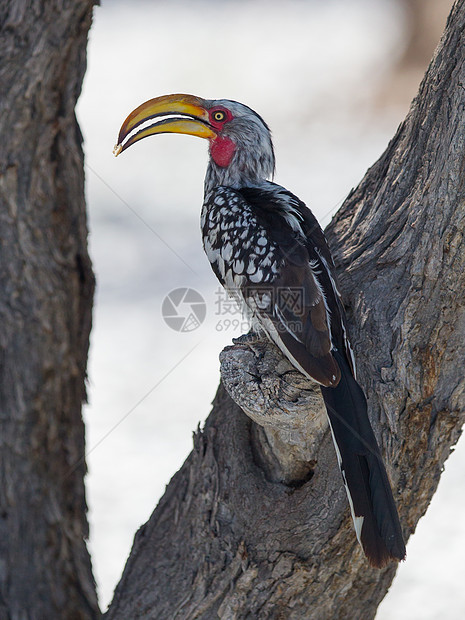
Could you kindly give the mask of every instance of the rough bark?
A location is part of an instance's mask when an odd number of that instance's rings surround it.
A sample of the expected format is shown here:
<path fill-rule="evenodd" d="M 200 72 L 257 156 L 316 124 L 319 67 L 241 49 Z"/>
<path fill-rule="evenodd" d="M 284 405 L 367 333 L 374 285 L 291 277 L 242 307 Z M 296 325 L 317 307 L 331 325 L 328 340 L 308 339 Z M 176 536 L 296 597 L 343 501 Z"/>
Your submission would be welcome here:
<path fill-rule="evenodd" d="M 80 405 L 85 398 L 85 375 L 94 281 L 86 245 L 87 228 L 85 211 L 82 142 L 74 111 L 86 64 L 85 51 L 93 1 L 0 0 L 0 265 L 0 619 L 97 618 L 99 613 L 89 557 L 85 542 L 88 532 L 84 486 L 84 432 Z"/>
<path fill-rule="evenodd" d="M 355 539 L 329 433 L 321 427 L 319 415 L 302 415 L 310 394 L 295 392 L 295 376 L 274 359 L 273 345 L 241 343 L 222 353 L 223 381 L 243 412 L 221 385 L 203 432 L 196 433 L 193 452 L 172 480 L 149 522 L 140 529 L 107 617 L 111 620 L 133 618 L 225 619 L 266 618 L 372 618 L 396 571 L 395 564 L 382 570 L 370 569 Z M 465 225 L 464 149 L 465 65 L 465 0 L 460 0 L 453 9 L 446 31 L 409 114 L 379 161 L 370 169 L 357 189 L 352 192 L 326 232 L 337 261 L 362 383 L 368 396 L 371 417 L 385 457 L 407 539 L 430 503 L 451 446 L 457 441 L 464 420 L 465 256 L 461 248 Z M 308 465 L 297 471 L 288 468 L 296 449 L 296 460 Z M 301 439 L 305 432 L 314 439 L 307 454 Z"/>

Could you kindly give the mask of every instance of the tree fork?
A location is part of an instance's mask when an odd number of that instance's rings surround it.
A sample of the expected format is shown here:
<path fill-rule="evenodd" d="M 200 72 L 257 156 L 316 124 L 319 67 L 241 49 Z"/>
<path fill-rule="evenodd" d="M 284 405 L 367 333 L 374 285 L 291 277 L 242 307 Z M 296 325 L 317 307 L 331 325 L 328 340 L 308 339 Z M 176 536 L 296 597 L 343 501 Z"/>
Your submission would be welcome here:
<path fill-rule="evenodd" d="M 1 238 L 0 335 L 0 618 L 96 618 L 99 614 L 88 554 L 85 546 L 84 441 L 81 414 L 94 282 L 87 252 L 80 134 L 73 115 L 85 65 L 85 44 L 93 6 L 90 0 L 62 4 L 0 0 L 2 112 L 0 116 L 0 234 Z M 346 618 L 372 618 L 395 573 L 395 565 L 380 571 L 369 568 L 355 540 L 329 433 L 318 426 L 318 414 L 305 421 L 303 413 L 313 389 L 284 368 L 263 367 L 277 352 L 264 345 L 236 345 L 222 355 L 223 380 L 245 411 L 264 426 L 250 419 L 220 386 L 204 430 L 195 435 L 193 451 L 174 478 L 148 523 L 140 529 L 107 618 Z M 410 112 L 386 151 L 347 200 L 327 231 L 340 272 L 341 286 L 349 312 L 361 383 L 368 394 L 371 417 L 388 466 L 406 535 L 412 532 L 430 502 L 451 446 L 457 441 L 465 416 L 463 367 L 465 258 L 460 253 L 465 224 L 463 107 L 465 0 L 454 5 L 444 36 Z M 232 379 L 227 368 L 242 358 L 253 373 Z M 266 385 L 253 380 L 255 366 Z M 309 431 L 310 447 L 301 441 Z"/>
<path fill-rule="evenodd" d="M 288 387 L 282 392 L 285 374 L 261 367 L 255 376 L 266 376 L 268 388 L 253 378 L 262 358 L 252 347 L 244 342 L 222 353 L 223 381 L 246 412 L 265 426 L 262 433 L 220 386 L 204 430 L 195 435 L 193 451 L 172 481 L 149 521 L 139 530 L 121 581 L 107 615 L 108 620 L 124 619 L 136 610 L 139 618 L 347 618 L 372 619 L 395 574 L 396 564 L 379 571 L 368 566 L 355 539 L 329 433 L 317 429 L 321 438 L 312 445 L 311 465 L 299 474 L 289 469 L 296 441 L 284 442 L 280 424 L 289 409 Z M 368 172 L 357 189 L 352 191 L 327 231 L 340 274 L 343 296 L 348 308 L 360 379 L 367 393 L 371 418 L 387 463 L 406 536 L 412 533 L 434 494 L 445 461 L 465 419 L 464 378 L 465 311 L 463 301 L 465 286 L 465 257 L 460 250 L 465 227 L 465 189 L 463 183 L 465 129 L 461 116 L 465 103 L 465 0 L 459 0 L 454 6 L 443 37 L 409 113 L 381 158 Z M 307 422 L 309 431 L 315 426 L 316 415 Z M 273 357 L 273 346 L 261 343 Z"/>

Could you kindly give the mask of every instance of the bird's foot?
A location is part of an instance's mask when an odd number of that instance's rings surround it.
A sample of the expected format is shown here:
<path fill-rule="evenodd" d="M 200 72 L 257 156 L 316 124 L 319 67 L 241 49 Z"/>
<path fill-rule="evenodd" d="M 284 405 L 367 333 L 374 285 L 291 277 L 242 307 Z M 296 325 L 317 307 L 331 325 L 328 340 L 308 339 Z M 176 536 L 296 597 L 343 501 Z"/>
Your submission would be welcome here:
<path fill-rule="evenodd" d="M 236 338 L 232 338 L 233 345 L 240 344 L 238 345 L 247 344 L 255 344 L 263 340 L 260 334 L 252 330 Z"/>

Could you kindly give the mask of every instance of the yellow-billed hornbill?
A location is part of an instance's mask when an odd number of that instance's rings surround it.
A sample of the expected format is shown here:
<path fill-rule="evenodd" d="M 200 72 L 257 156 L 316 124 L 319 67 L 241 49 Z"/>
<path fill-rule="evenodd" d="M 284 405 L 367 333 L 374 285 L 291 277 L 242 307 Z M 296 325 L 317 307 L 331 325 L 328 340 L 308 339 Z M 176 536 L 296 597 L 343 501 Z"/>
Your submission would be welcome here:
<path fill-rule="evenodd" d="M 144 137 L 164 133 L 179 133 L 202 137 L 209 141 L 210 159 L 205 180 L 205 194 L 201 217 L 204 248 L 216 276 L 231 295 L 243 302 L 253 317 L 254 330 L 264 332 L 299 371 L 320 384 L 344 484 L 346 488 L 357 537 L 372 566 L 383 567 L 388 561 L 405 559 L 405 548 L 401 528 L 389 481 L 368 416 L 365 396 L 355 377 L 354 358 L 348 338 L 344 311 L 337 285 L 334 265 L 324 234 L 312 213 L 296 196 L 268 179 L 274 174 L 275 160 L 270 131 L 263 119 L 249 107 L 230 100 L 206 100 L 190 95 L 168 95 L 149 100 L 134 110 L 123 123 L 115 150 L 116 155 Z"/>

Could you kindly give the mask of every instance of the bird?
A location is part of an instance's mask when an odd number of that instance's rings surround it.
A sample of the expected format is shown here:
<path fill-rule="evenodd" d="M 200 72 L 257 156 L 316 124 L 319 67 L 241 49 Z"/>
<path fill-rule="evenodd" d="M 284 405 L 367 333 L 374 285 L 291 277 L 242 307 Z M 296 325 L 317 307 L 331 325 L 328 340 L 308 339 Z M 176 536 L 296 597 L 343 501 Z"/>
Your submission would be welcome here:
<path fill-rule="evenodd" d="M 204 200 L 201 212 L 201 225 L 204 249 L 215 274 L 227 292 L 247 309 L 254 333 L 268 337 L 297 370 L 320 385 L 343 483 L 345 487 L 356 536 L 370 565 L 380 569 L 391 562 L 405 560 L 406 552 L 400 521 L 389 480 L 369 417 L 366 396 L 356 378 L 354 354 L 350 343 L 344 306 L 338 287 L 335 265 L 323 231 L 310 209 L 294 194 L 274 182 L 275 156 L 270 129 L 261 116 L 249 107 L 236 101 L 224 99 L 212 100 L 186 94 L 171 94 L 150 99 L 131 112 L 122 124 L 114 154 L 118 155 L 143 138 L 164 133 L 188 134 L 205 139 L 209 142 L 209 160 L 204 185 Z"/>

